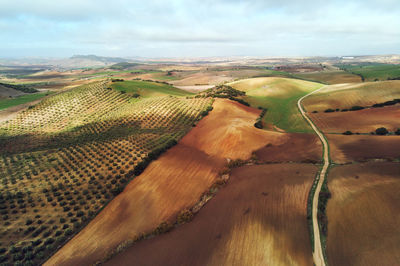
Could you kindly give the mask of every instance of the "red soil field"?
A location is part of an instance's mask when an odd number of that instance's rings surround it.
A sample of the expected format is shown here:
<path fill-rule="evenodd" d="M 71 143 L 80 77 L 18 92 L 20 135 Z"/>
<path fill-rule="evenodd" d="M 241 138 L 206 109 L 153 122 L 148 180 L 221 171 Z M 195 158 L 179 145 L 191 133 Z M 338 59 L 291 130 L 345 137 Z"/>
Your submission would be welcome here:
<path fill-rule="evenodd" d="M 262 147 L 267 143 L 278 141 L 281 135 L 277 133 L 256 129 L 253 125 L 260 111 L 226 100 L 216 100 L 214 104 L 214 110 L 206 117 L 174 147 L 169 150 L 157 160 L 151 163 L 143 173 L 128 184 L 124 191 L 108 204 L 94 220 L 47 261 L 45 265 L 89 265 L 103 258 L 110 251 L 119 244 L 140 234 L 151 232 L 162 222 L 174 219 L 180 210 L 193 206 L 200 198 L 202 194 L 214 183 L 219 171 L 226 164 L 226 158 L 236 159 L 237 158 L 246 159 L 250 157 L 252 152 Z"/>
<path fill-rule="evenodd" d="M 255 152 L 257 159 L 263 162 L 317 162 L 321 161 L 322 150 L 322 146 L 320 141 L 317 135 L 313 134 L 299 133 L 282 133 L 286 137 L 285 142 L 281 143 L 267 145 L 261 149 Z"/>
<path fill-rule="evenodd" d="M 328 134 L 327 137 L 330 147 L 330 152 L 332 160 L 337 163 L 344 163 L 354 161 L 361 161 L 371 159 L 393 159 L 400 158 L 400 136 L 387 136 L 365 135 L 352 135 L 348 136 L 344 135 L 338 135 Z"/>
<path fill-rule="evenodd" d="M 327 251 L 328 263 L 333 266 L 340 265 L 361 265 L 365 266 L 386 265 L 400 265 L 400 255 L 399 251 L 400 243 L 400 192 L 400 164 L 387 162 L 371 162 L 365 163 L 333 167 L 328 176 L 328 187 L 332 194 L 332 198 L 328 201 L 327 210 L 328 224 Z"/>
<path fill-rule="evenodd" d="M 155 238 L 139 242 L 112 258 L 106 265 L 313 265 L 312 254 L 306 215 L 307 197 L 318 167 L 307 164 L 269 164 L 261 165 L 244 166 L 233 170 L 228 184 L 204 207 L 200 211 L 192 221 L 179 227 L 168 233 L 160 235 Z"/>
<path fill-rule="evenodd" d="M 394 131 L 398 128 L 400 128 L 400 105 L 397 105 L 380 108 L 369 108 L 364 110 L 343 112 L 323 113 L 307 113 L 314 122 L 323 132 L 330 133 L 341 133 L 348 130 L 353 131 L 351 132 L 367 133 L 371 132 L 380 127 L 385 127 L 390 131 Z"/>

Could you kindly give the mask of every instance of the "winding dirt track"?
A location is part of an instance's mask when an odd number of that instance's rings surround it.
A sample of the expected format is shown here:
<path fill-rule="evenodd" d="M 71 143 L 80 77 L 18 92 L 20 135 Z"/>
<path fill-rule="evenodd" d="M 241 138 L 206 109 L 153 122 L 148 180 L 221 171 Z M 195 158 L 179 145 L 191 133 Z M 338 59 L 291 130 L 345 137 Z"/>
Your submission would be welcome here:
<path fill-rule="evenodd" d="M 316 266 L 326 266 L 325 262 L 322 249 L 320 234 L 317 215 L 318 211 L 318 206 L 319 194 L 321 190 L 322 185 L 326 177 L 326 173 L 328 168 L 330 164 L 329 155 L 329 146 L 327 141 L 323 133 L 316 127 L 312 121 L 306 114 L 301 104 L 302 100 L 310 95 L 319 91 L 325 88 L 326 86 L 322 87 L 304 96 L 298 100 L 298 107 L 302 115 L 310 125 L 319 137 L 323 145 L 323 159 L 324 163 L 322 169 L 319 174 L 317 178 L 318 183 L 313 197 L 312 212 L 313 233 L 314 237 L 314 249 L 313 256 L 314 262 Z"/>

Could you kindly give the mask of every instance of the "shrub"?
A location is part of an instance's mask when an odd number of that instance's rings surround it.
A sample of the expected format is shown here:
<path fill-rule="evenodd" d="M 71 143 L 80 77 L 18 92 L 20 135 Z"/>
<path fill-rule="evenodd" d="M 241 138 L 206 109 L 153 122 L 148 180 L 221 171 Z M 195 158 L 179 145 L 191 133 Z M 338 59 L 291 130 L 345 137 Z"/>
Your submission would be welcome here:
<path fill-rule="evenodd" d="M 364 109 L 364 107 L 360 106 L 352 106 L 349 110 L 351 111 L 355 111 Z"/>
<path fill-rule="evenodd" d="M 400 135 L 400 128 L 399 128 L 394 132 L 396 135 Z"/>
<path fill-rule="evenodd" d="M 335 110 L 330 108 L 326 109 L 324 112 L 326 113 L 335 112 Z"/>
<path fill-rule="evenodd" d="M 375 131 L 377 135 L 384 135 L 388 134 L 388 130 L 386 128 L 382 127 L 378 128 L 375 130 Z"/>
<path fill-rule="evenodd" d="M 343 135 L 350 135 L 354 134 L 350 131 L 347 131 L 343 132 Z"/>
<path fill-rule="evenodd" d="M 173 227 L 174 226 L 167 222 L 163 222 L 155 229 L 154 234 L 158 234 L 157 235 L 165 233 L 170 231 Z"/>
<path fill-rule="evenodd" d="M 193 213 L 189 210 L 184 210 L 180 212 L 177 218 L 177 222 L 180 224 L 186 223 L 192 220 L 193 216 Z"/>

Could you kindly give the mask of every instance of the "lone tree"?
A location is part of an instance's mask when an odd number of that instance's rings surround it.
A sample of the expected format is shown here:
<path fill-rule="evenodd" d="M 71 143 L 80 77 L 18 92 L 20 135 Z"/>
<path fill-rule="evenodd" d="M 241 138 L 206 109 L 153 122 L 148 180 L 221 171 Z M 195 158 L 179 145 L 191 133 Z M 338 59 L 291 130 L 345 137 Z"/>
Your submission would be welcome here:
<path fill-rule="evenodd" d="M 388 134 L 388 130 L 384 127 L 379 127 L 381 128 L 377 128 L 375 132 L 376 132 L 377 135 L 384 135 Z"/>

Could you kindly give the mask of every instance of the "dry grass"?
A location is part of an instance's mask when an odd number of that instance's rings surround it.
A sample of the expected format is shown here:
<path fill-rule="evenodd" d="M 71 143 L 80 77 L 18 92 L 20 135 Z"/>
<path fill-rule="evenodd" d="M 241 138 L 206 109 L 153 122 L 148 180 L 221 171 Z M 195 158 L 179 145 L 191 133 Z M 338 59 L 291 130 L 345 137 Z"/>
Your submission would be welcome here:
<path fill-rule="evenodd" d="M 342 71 L 325 71 L 321 72 L 316 72 L 306 73 L 296 74 L 296 76 L 307 79 L 312 80 L 323 82 L 329 84 L 353 83 L 357 83 L 361 82 L 361 78 L 359 76 L 349 73 Z"/>
<path fill-rule="evenodd" d="M 362 106 L 369 106 L 376 103 L 380 103 L 398 98 L 400 98 L 400 81 L 395 80 L 393 81 L 370 82 L 355 84 L 343 84 L 328 86 L 325 89 L 306 98 L 303 102 L 305 109 L 310 112 L 315 111 L 322 112 L 329 108 L 333 109 L 340 108 L 338 109 L 350 108 L 357 105 Z"/>
<path fill-rule="evenodd" d="M 304 92 L 309 92 L 321 85 L 312 82 L 294 79 L 285 78 L 267 77 L 262 77 L 260 78 L 256 78 L 240 80 L 229 84 L 236 89 L 243 91 L 245 91 L 247 95 L 251 96 L 260 97 L 287 97 L 294 93 L 295 94 L 299 93 L 299 91 Z"/>
<path fill-rule="evenodd" d="M 400 164 L 383 162 L 381 163 L 370 163 L 342 166 L 332 169 L 328 178 L 328 185 L 332 195 L 327 207 L 328 223 L 327 253 L 329 265 L 400 265 L 400 254 L 398 249 L 400 245 L 400 207 L 399 203 L 400 199 Z"/>

